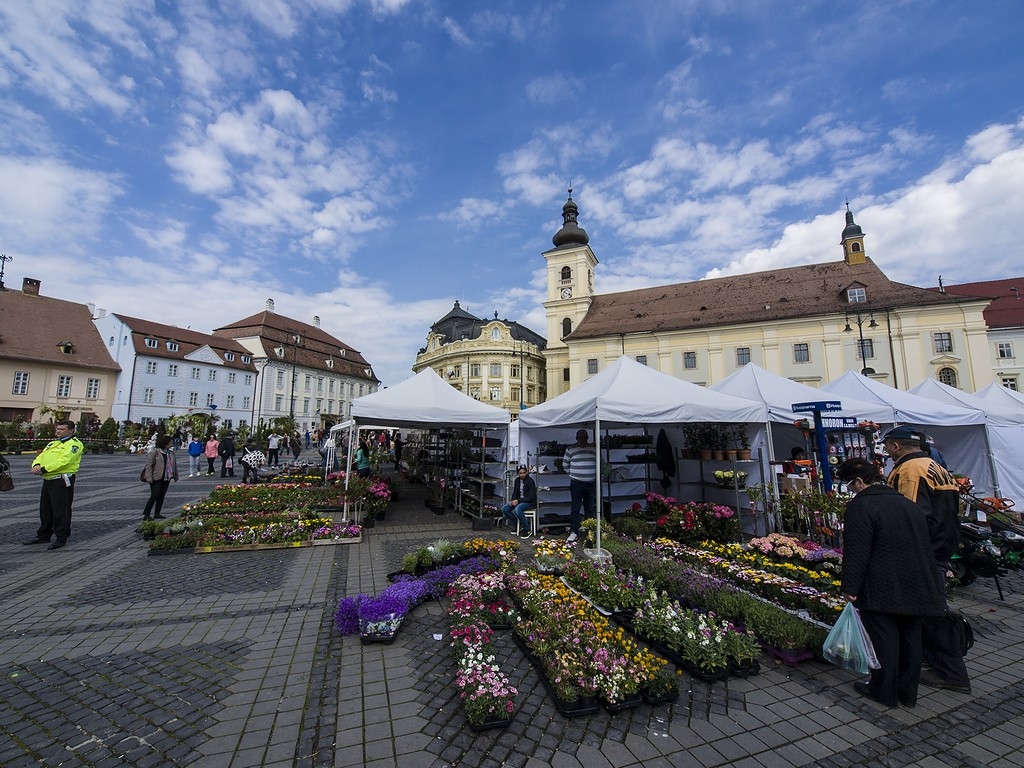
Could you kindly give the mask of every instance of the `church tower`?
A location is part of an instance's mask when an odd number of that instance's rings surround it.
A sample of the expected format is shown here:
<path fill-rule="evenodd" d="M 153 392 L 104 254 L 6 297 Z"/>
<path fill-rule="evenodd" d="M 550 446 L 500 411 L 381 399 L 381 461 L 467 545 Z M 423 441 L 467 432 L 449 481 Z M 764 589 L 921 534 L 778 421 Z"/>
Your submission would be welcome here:
<path fill-rule="evenodd" d="M 856 224 L 852 212 L 847 201 L 846 226 L 842 233 L 841 243 L 843 250 L 844 260 L 848 265 L 863 264 L 867 259 L 864 243 L 864 234 L 860 226 Z"/>
<path fill-rule="evenodd" d="M 578 327 L 587 314 L 594 294 L 594 270 L 598 261 L 589 245 L 589 236 L 578 224 L 578 207 L 571 196 L 573 190 L 570 186 L 568 199 L 562 210 L 563 224 L 552 239 L 554 248 L 543 253 L 546 262 L 547 290 L 544 305 L 546 312 L 548 398 L 553 397 L 570 389 L 568 349 L 562 340 Z"/>

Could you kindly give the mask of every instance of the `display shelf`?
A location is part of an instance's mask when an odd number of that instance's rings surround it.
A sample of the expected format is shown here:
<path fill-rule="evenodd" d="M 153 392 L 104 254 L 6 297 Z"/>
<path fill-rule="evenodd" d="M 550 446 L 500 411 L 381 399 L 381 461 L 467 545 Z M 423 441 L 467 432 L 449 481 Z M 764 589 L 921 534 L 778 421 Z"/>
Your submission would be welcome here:
<path fill-rule="evenodd" d="M 484 506 L 488 504 L 500 509 L 505 499 L 507 480 L 505 473 L 506 464 L 505 449 L 501 439 L 487 435 L 487 430 L 478 429 L 472 431 L 469 448 L 463 455 L 456 479 L 456 507 L 459 512 L 469 517 L 478 519 L 494 515 L 484 513 Z"/>

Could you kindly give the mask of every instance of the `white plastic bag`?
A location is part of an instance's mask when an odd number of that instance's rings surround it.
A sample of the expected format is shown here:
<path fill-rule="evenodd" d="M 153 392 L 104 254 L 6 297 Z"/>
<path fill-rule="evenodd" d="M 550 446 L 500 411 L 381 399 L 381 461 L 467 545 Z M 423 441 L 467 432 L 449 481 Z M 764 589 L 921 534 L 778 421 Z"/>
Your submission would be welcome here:
<path fill-rule="evenodd" d="M 822 651 L 825 659 L 845 669 L 864 675 L 871 669 L 879 669 L 880 665 L 872 643 L 860 619 L 859 614 L 853 603 L 848 602 L 836 622 L 823 644 Z"/>

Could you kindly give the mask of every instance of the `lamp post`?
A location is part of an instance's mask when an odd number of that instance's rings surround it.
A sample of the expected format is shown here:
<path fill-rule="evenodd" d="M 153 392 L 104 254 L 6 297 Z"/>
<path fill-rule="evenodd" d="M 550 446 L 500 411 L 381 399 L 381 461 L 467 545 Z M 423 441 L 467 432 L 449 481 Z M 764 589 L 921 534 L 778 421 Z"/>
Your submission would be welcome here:
<path fill-rule="evenodd" d="M 525 371 L 524 358 L 525 340 L 521 339 L 519 341 L 520 365 L 520 377 L 521 381 L 520 392 L 520 411 L 525 410 L 526 406 L 525 401 Z"/>
<path fill-rule="evenodd" d="M 302 339 L 299 334 L 293 334 L 291 337 L 293 348 L 293 354 L 292 377 L 291 386 L 290 409 L 290 417 L 294 422 L 295 410 L 295 392 L 297 373 L 296 369 L 297 361 L 297 349 Z"/>
<path fill-rule="evenodd" d="M 865 348 L 865 341 L 863 333 L 863 326 L 865 319 L 860 308 L 853 309 L 855 316 L 853 319 L 857 326 L 858 332 L 858 351 L 861 362 L 861 375 L 867 375 L 875 373 L 873 368 L 867 367 L 866 363 Z M 868 329 L 876 329 L 878 325 L 873 316 L 873 311 L 868 311 Z M 848 333 L 852 332 L 850 312 L 848 309 L 846 315 L 846 322 L 843 332 Z"/>
<path fill-rule="evenodd" d="M 4 289 L 4 284 L 3 279 L 6 263 L 13 262 L 14 258 L 6 256 L 6 254 L 0 254 L 0 290 Z"/>

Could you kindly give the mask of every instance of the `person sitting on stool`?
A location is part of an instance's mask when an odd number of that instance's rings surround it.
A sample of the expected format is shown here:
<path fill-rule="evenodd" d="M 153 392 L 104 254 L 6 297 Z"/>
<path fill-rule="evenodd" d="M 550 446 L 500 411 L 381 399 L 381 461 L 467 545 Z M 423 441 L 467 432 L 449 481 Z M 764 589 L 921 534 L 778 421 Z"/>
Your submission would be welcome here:
<path fill-rule="evenodd" d="M 530 538 L 530 524 L 524 512 L 528 509 L 535 508 L 537 500 L 536 482 L 530 477 L 526 466 L 518 466 L 517 477 L 513 484 L 510 501 L 501 508 L 503 518 L 518 521 L 521 538 Z"/>

